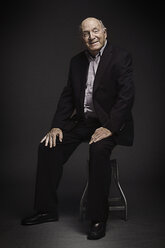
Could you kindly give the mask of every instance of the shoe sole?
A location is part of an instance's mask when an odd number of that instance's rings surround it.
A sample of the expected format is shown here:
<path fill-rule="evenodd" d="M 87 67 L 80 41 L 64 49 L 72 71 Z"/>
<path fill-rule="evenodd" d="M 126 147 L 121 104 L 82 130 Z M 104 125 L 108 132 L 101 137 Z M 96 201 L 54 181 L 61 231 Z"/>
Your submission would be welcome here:
<path fill-rule="evenodd" d="M 23 222 L 20 224 L 29 226 L 31 225 L 34 225 L 41 224 L 49 222 L 55 222 L 59 220 L 58 218 L 54 219 L 56 218 L 52 219 L 42 220 L 38 222 L 28 222 L 30 223 L 26 222 Z"/>
<path fill-rule="evenodd" d="M 87 239 L 90 240 L 97 240 L 102 238 L 105 237 L 105 232 L 103 235 L 95 237 L 91 236 L 87 236 Z"/>

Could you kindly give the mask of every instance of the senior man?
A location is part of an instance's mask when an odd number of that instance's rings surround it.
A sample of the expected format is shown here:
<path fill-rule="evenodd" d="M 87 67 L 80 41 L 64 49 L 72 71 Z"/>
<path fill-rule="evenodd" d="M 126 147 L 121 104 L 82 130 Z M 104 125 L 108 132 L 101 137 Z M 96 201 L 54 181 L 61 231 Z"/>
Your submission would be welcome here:
<path fill-rule="evenodd" d="M 81 142 L 89 142 L 89 179 L 86 217 L 90 221 L 90 225 L 87 236 L 88 239 L 99 239 L 105 236 L 106 230 L 106 224 L 108 217 L 108 200 L 111 177 L 110 156 L 113 149 L 117 144 L 129 146 L 133 145 L 133 121 L 131 111 L 134 98 L 134 89 L 132 77 L 132 60 L 130 55 L 127 51 L 111 45 L 107 38 L 107 31 L 101 20 L 91 17 L 82 21 L 80 28 L 82 39 L 85 45 L 86 49 L 71 59 L 67 85 L 64 89 L 59 100 L 55 114 L 52 123 L 51 129 L 41 141 L 38 152 L 38 163 L 36 183 L 35 202 L 35 206 L 36 214 L 23 220 L 21 224 L 29 225 L 58 220 L 58 210 L 57 189 L 62 175 L 63 165 L 69 158 L 73 152 Z"/>

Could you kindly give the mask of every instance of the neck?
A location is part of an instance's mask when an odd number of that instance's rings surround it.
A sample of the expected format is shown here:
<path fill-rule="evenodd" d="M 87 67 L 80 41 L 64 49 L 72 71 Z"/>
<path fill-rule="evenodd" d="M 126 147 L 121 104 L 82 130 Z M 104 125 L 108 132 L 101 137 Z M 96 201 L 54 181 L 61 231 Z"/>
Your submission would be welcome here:
<path fill-rule="evenodd" d="M 94 57 L 98 54 L 100 50 L 96 50 L 98 51 L 89 51 L 90 54 Z"/>

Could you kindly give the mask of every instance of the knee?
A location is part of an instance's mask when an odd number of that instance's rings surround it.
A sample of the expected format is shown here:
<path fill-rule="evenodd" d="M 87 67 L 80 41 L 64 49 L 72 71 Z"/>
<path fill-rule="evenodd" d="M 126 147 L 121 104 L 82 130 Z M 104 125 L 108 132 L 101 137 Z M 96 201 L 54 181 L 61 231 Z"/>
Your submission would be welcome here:
<path fill-rule="evenodd" d="M 38 148 L 39 153 L 40 151 L 43 152 L 52 152 L 56 150 L 57 150 L 58 145 L 57 143 L 55 147 L 51 147 L 51 149 L 49 145 L 45 146 L 45 145 L 44 141 L 43 143 L 39 143 Z"/>
<path fill-rule="evenodd" d="M 45 143 L 39 143 L 38 148 L 41 149 L 45 148 Z"/>
<path fill-rule="evenodd" d="M 106 151 L 105 146 L 102 141 L 102 140 L 95 143 L 92 143 L 90 146 L 90 152 L 92 152 L 93 154 L 93 151 L 96 155 L 99 154 L 104 153 Z"/>
<path fill-rule="evenodd" d="M 45 143 L 39 143 L 38 147 L 38 151 L 45 151 L 51 148 L 48 147 L 50 146 L 45 146 Z"/>

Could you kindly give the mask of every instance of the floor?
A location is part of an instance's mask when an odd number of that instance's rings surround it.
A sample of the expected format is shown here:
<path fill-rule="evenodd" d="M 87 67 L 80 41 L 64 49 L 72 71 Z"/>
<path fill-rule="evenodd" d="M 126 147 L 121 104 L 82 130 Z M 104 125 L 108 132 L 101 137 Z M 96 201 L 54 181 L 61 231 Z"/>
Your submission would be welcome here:
<path fill-rule="evenodd" d="M 107 248 L 165 248 L 164 211 L 164 202 L 161 193 L 155 192 L 147 193 L 149 189 L 136 190 L 136 195 L 131 192 L 132 188 L 130 186 L 127 190 L 127 197 L 129 210 L 128 221 L 125 221 L 120 218 L 120 214 L 110 213 L 109 219 L 107 225 L 107 232 L 105 237 L 96 241 L 91 241 L 86 239 L 86 233 L 88 229 L 88 223 L 85 221 L 81 222 L 79 218 L 79 199 L 69 200 L 65 198 L 61 199 L 60 221 L 56 222 L 48 223 L 32 226 L 24 226 L 20 225 L 21 219 L 31 213 L 32 202 L 28 201 L 28 197 L 31 199 L 31 189 L 28 189 L 23 186 L 18 188 L 10 187 L 6 188 L 5 194 L 2 194 L 1 214 L 0 229 L 0 247 L 5 248 L 78 248 L 76 247 L 84 248 L 88 247 L 93 248 L 98 248 L 102 247 Z M 29 192 L 28 196 L 23 194 Z"/>

